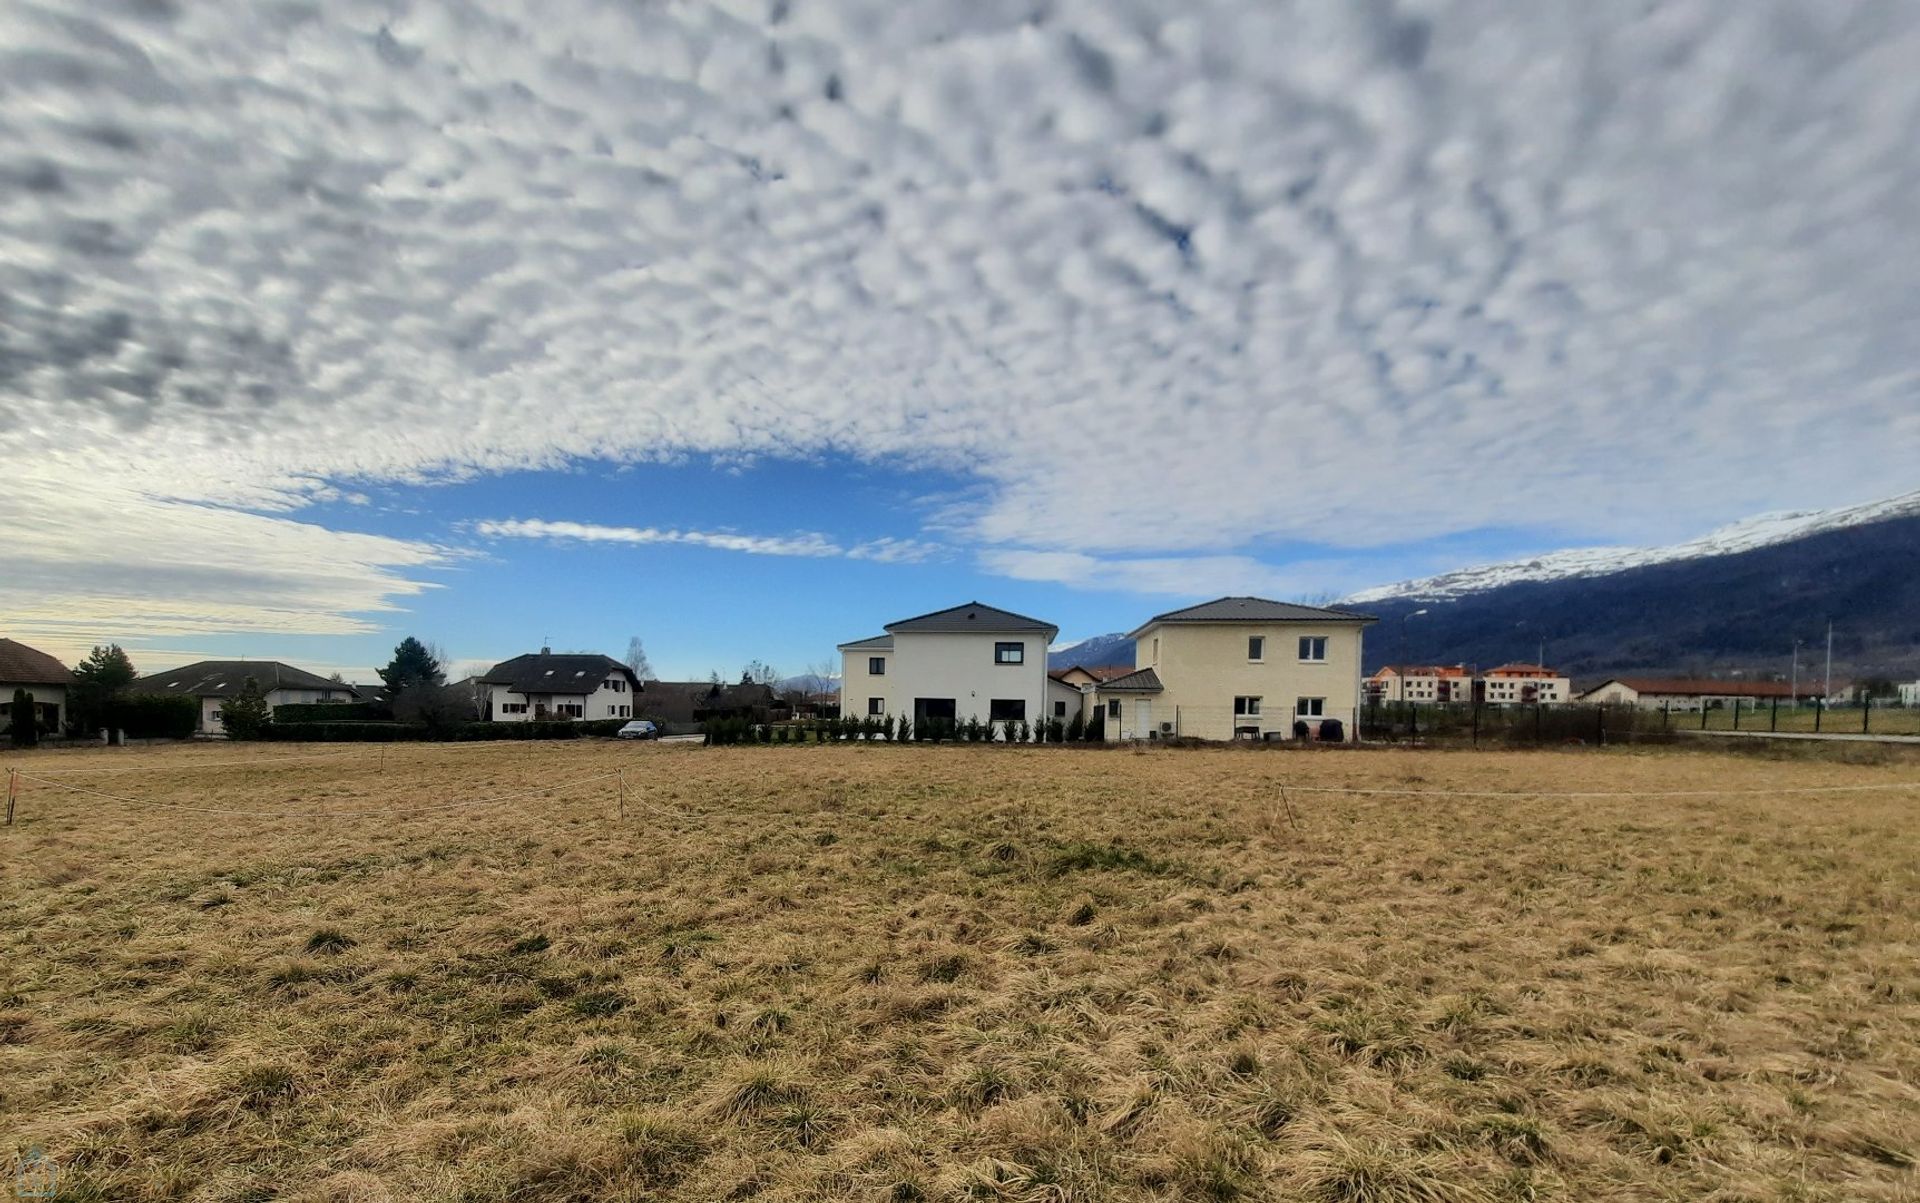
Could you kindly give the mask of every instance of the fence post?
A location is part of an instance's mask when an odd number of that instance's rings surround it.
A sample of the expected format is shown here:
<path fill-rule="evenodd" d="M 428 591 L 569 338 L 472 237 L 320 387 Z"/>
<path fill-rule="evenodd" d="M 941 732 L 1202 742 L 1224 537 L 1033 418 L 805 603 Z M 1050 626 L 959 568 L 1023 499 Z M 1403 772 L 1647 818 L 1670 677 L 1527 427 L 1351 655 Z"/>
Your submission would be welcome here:
<path fill-rule="evenodd" d="M 1707 699 L 1701 698 L 1701 715 L 1700 730 L 1706 730 L 1708 725 L 1709 707 Z"/>
<path fill-rule="evenodd" d="M 15 808 L 17 793 L 17 769 L 9 768 L 6 813 L 6 825 L 10 827 L 14 822 Z"/>
<path fill-rule="evenodd" d="M 1770 717 L 1769 732 L 1777 732 L 1778 704 L 1778 699 L 1776 695 L 1772 702 Z"/>
<path fill-rule="evenodd" d="M 624 767 L 618 770 L 619 816 L 623 821 L 625 814 L 627 789 L 624 775 L 625 771 Z"/>
<path fill-rule="evenodd" d="M 1480 703 L 1477 698 L 1472 705 L 1472 743 L 1475 748 L 1478 744 L 1480 717 Z"/>
<path fill-rule="evenodd" d="M 1537 745 L 1543 742 L 1542 731 L 1542 709 L 1540 704 L 1536 702 L 1535 707 L 1535 722 L 1534 726 L 1535 744 Z"/>
<path fill-rule="evenodd" d="M 1740 730 L 1740 700 L 1737 696 L 1734 700 L 1732 729 L 1736 731 Z"/>
<path fill-rule="evenodd" d="M 1870 733 L 1870 718 L 1872 707 L 1872 698 L 1870 694 L 1863 693 L 1862 698 L 1863 713 L 1862 734 Z"/>
<path fill-rule="evenodd" d="M 1816 700 L 1816 717 L 1815 732 L 1818 733 L 1822 730 L 1822 724 L 1824 709 L 1824 698 L 1819 696 Z"/>
<path fill-rule="evenodd" d="M 1596 708 L 1597 730 L 1597 745 L 1604 747 L 1606 743 L 1606 732 L 1605 723 L 1606 711 L 1605 706 Z"/>
<path fill-rule="evenodd" d="M 1410 732 L 1409 743 L 1414 745 L 1418 743 L 1417 709 L 1409 702 L 1408 709 L 1410 724 Z"/>

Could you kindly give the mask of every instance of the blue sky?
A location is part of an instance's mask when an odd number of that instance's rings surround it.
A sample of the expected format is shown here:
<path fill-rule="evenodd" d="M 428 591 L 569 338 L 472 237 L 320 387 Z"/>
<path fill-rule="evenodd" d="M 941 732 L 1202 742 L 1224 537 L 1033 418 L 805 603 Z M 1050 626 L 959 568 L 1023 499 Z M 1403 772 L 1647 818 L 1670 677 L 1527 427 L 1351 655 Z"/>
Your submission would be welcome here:
<path fill-rule="evenodd" d="M 890 0 L 335 0 L 325 5 L 26 0 L 0 12 L 0 632 L 68 658 L 119 641 L 147 667 L 242 652 L 361 675 L 411 632 L 472 663 L 553 643 L 618 651 L 637 633 L 663 675 L 734 671 L 751 657 L 794 671 L 887 620 L 975 597 L 1057 620 L 1069 640 L 1223 592 L 1310 599 L 1569 546 L 1669 544 L 1766 510 L 1835 508 L 1920 486 L 1919 311 L 1919 7 L 1902 1 L 1680 0 L 1631 10 L 1576 1 L 996 0 L 902 5 Z"/>

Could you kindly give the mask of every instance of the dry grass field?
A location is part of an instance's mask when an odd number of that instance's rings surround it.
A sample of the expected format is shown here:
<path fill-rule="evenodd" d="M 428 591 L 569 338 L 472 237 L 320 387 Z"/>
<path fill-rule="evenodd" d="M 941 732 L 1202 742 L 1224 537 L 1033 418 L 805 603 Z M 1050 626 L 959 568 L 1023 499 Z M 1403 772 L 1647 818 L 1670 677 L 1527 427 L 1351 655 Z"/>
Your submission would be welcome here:
<path fill-rule="evenodd" d="M 0 1120 L 11 1152 L 39 1143 L 61 1167 L 60 1200 L 370 1201 L 613 1200 L 1296 1200 L 1342 1203 L 1556 1200 L 1913 1200 L 1920 1102 L 1920 789 L 1792 794 L 1788 788 L 1920 782 L 1920 760 L 1850 763 L 1662 749 L 1523 753 L 834 747 L 709 749 L 581 743 L 336 749 L 200 747 L 22 756 L 24 770 L 127 768 L 61 782 L 182 807 L 275 812 L 267 818 L 142 807 L 27 782 L 16 827 L 0 834 Z M 474 802 L 599 774 L 552 797 Z M 1410 790 L 1404 795 L 1303 793 L 1307 785 Z M 609 772 L 623 765 L 632 789 L 624 820 Z M 406 815 L 339 813 L 446 804 Z M 1627 796 L 1543 798 L 1569 789 Z"/>

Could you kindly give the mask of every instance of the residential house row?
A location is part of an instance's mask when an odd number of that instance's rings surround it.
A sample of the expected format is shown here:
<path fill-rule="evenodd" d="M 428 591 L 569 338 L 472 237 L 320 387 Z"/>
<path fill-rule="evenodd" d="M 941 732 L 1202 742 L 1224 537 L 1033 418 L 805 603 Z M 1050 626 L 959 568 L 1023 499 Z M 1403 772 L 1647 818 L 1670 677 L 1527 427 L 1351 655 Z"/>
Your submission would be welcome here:
<path fill-rule="evenodd" d="M 930 722 L 1016 722 L 1099 717 L 1108 740 L 1190 737 L 1211 740 L 1307 736 L 1349 740 L 1357 737 L 1363 634 L 1372 616 L 1250 597 L 1227 597 L 1154 616 L 1128 634 L 1135 646 L 1134 665 L 1047 671 L 1047 649 L 1058 632 L 1054 624 L 975 602 L 889 623 L 881 634 L 842 644 L 842 714 L 911 721 L 917 729 Z"/>

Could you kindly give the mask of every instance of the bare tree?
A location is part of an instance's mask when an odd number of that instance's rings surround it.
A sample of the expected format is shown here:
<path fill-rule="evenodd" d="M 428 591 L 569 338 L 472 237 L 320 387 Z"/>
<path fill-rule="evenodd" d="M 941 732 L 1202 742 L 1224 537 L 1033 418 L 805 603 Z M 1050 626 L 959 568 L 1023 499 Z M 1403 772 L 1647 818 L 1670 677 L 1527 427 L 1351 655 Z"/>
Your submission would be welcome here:
<path fill-rule="evenodd" d="M 812 695 L 822 695 L 832 692 L 836 687 L 837 674 L 835 662 L 831 659 L 808 664 L 799 681 L 802 688 Z"/>
<path fill-rule="evenodd" d="M 637 679 L 644 682 L 658 679 L 645 652 L 641 638 L 636 635 L 630 637 L 625 662 Z"/>
<path fill-rule="evenodd" d="M 742 683 L 758 684 L 772 686 L 778 683 L 780 677 L 779 670 L 756 659 L 749 662 L 743 670 Z"/>

